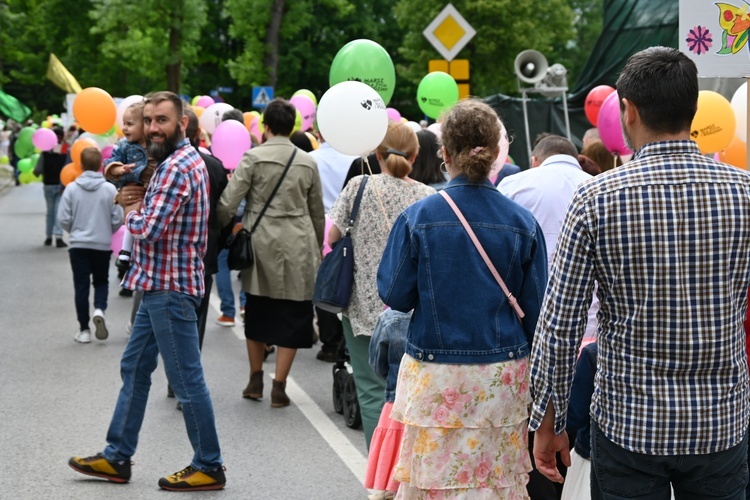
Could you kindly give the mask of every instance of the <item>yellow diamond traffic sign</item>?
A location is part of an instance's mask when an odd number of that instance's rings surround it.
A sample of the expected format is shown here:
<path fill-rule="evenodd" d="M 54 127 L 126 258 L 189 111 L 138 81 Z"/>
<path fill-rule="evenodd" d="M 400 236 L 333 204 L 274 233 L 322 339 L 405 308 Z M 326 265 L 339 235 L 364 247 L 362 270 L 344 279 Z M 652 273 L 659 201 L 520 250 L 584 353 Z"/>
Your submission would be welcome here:
<path fill-rule="evenodd" d="M 453 5 L 449 3 L 432 21 L 423 32 L 423 34 L 433 46 L 446 60 L 451 61 L 465 46 L 474 36 L 476 32 L 472 27 L 458 12 Z"/>

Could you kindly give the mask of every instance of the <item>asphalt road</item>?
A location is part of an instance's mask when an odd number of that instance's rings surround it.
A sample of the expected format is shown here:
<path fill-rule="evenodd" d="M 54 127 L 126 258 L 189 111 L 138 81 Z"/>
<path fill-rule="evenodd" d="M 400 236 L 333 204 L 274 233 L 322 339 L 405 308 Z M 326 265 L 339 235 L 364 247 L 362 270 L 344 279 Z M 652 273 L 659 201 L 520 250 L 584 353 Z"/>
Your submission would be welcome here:
<path fill-rule="evenodd" d="M 165 492 L 156 486 L 159 478 L 188 466 L 192 455 L 181 413 L 175 409 L 175 400 L 166 398 L 166 379 L 160 366 L 156 371 L 130 483 L 119 485 L 79 475 L 67 466 L 69 456 L 95 454 L 105 447 L 105 436 L 120 385 L 119 360 L 127 341 L 125 327 L 133 299 L 119 297 L 116 273 L 112 265 L 108 311 L 109 339 L 85 344 L 74 343 L 77 324 L 74 307 L 72 276 L 66 249 L 43 246 L 45 206 L 41 183 L 0 189 L 0 432 L 0 499 L 148 499 L 175 496 L 234 499 L 365 499 L 367 494 L 362 485 L 366 463 L 366 455 L 363 432 L 346 428 L 343 417 L 332 410 L 332 365 L 314 359 L 319 346 L 299 351 L 287 387 L 293 405 L 279 409 L 270 408 L 270 389 L 274 358 L 273 354 L 266 364 L 266 399 L 260 403 L 240 398 L 248 379 L 248 365 L 241 327 L 229 328 L 216 325 L 218 299 L 214 296 L 203 348 L 204 368 L 213 399 L 228 485 L 224 491 L 180 494 Z M 233 280 L 237 292 L 240 282 Z"/>

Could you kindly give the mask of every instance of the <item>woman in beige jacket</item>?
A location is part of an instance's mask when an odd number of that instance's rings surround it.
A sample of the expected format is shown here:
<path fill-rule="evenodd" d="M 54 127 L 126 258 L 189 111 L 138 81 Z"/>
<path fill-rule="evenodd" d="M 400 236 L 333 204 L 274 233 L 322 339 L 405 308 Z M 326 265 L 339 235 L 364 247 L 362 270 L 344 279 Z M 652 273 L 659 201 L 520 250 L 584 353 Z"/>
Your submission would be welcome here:
<path fill-rule="evenodd" d="M 312 348 L 313 330 L 313 312 L 312 299 L 315 279 L 321 256 L 325 225 L 321 183 L 314 159 L 298 148 L 294 159 L 278 190 L 252 236 L 255 261 L 253 267 L 242 272 L 242 287 L 247 295 L 245 330 L 250 368 L 250 380 L 243 393 L 243 397 L 256 400 L 263 396 L 263 360 L 266 342 L 277 346 L 276 365 L 271 401 L 273 407 L 287 406 L 290 402 L 285 392 L 286 382 L 297 348 Z M 289 139 L 296 116 L 295 108 L 285 100 L 275 99 L 268 106 L 263 116 L 266 140 L 263 144 L 248 151 L 235 171 L 219 201 L 218 216 L 222 228 L 230 222 L 243 198 L 248 201 L 242 223 L 245 229 L 250 230 L 282 174 L 295 148 Z"/>

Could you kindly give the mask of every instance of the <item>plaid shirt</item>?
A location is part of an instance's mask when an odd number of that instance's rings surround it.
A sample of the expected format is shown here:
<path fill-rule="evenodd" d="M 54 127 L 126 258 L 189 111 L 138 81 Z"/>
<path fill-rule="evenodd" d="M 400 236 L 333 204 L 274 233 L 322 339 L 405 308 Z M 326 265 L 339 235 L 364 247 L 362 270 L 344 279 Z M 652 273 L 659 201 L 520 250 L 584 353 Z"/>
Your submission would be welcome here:
<path fill-rule="evenodd" d="M 656 455 L 706 454 L 728 449 L 740 443 L 748 427 L 748 374 L 743 324 L 746 311 L 750 265 L 750 174 L 704 157 L 692 141 L 668 141 L 645 145 L 629 164 L 589 180 L 577 190 L 566 215 L 532 349 L 532 384 L 534 395 L 530 429 L 538 429 L 550 398 L 555 406 L 555 433 L 564 429 L 576 355 L 584 330 L 595 279 L 599 283 L 599 359 L 591 410 L 592 417 L 610 440 L 632 452 Z"/>
<path fill-rule="evenodd" d="M 126 226 L 134 238 L 133 261 L 122 283 L 126 289 L 147 291 L 174 291 L 201 298 L 204 293 L 203 256 L 206 250 L 207 225 L 209 205 L 207 171 L 203 160 L 187 140 L 183 139 L 174 153 L 157 167 L 147 189 L 140 213 L 131 212 L 126 219 Z"/>

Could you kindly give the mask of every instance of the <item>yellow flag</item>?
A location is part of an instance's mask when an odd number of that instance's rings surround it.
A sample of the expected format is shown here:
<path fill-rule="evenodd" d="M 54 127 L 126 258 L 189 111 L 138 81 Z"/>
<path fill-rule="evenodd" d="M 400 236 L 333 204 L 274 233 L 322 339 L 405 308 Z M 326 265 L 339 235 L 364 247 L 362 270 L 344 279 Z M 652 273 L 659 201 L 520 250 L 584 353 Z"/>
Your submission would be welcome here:
<path fill-rule="evenodd" d="M 55 85 L 69 93 L 78 94 L 82 89 L 74 76 L 70 73 L 56 56 L 52 52 L 50 55 L 46 77 L 52 81 Z"/>

